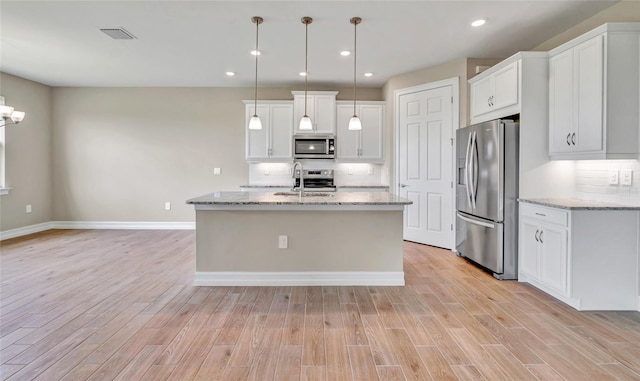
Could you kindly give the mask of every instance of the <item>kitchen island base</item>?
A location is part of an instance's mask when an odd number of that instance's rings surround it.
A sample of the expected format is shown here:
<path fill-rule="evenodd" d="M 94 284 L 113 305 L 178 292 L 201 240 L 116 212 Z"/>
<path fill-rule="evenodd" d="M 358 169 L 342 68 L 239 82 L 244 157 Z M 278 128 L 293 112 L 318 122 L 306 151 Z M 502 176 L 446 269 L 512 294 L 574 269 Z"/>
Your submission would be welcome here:
<path fill-rule="evenodd" d="M 208 210 L 196 207 L 196 270 L 194 286 L 289 286 L 324 285 L 404 285 L 402 221 L 404 209 L 397 207 L 393 210 L 322 210 L 248 210 L 244 209 Z M 280 248 L 280 236 L 286 236 L 286 248 Z"/>

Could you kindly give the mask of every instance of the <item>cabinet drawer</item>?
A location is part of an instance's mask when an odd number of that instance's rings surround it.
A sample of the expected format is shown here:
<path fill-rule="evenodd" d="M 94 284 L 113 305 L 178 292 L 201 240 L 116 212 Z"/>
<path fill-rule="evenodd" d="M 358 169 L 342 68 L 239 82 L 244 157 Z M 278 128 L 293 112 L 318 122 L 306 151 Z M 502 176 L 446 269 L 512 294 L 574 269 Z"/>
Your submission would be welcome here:
<path fill-rule="evenodd" d="M 568 225 L 568 212 L 562 210 L 551 208 L 534 205 L 525 203 L 520 203 L 519 208 L 519 212 L 521 217 L 526 217 L 549 223 L 559 225 L 565 227 Z"/>

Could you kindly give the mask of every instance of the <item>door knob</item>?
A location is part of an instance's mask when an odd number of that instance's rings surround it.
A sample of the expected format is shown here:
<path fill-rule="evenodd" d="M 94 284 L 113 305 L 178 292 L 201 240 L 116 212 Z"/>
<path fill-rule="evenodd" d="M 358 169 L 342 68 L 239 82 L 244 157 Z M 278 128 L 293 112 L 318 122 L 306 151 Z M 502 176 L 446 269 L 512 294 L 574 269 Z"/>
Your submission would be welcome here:
<path fill-rule="evenodd" d="M 404 188 L 410 186 L 405 184 L 400 184 L 400 187 Z"/>

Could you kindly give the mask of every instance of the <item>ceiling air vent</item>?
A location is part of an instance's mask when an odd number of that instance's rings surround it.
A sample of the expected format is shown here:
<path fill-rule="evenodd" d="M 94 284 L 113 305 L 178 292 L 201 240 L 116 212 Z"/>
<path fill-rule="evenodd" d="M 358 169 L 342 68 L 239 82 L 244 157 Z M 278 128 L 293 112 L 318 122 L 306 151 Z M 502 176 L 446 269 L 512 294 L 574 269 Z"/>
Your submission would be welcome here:
<path fill-rule="evenodd" d="M 101 31 L 109 36 L 114 39 L 124 40 L 128 40 L 135 39 L 137 38 L 123 28 L 101 28 L 100 31 Z"/>

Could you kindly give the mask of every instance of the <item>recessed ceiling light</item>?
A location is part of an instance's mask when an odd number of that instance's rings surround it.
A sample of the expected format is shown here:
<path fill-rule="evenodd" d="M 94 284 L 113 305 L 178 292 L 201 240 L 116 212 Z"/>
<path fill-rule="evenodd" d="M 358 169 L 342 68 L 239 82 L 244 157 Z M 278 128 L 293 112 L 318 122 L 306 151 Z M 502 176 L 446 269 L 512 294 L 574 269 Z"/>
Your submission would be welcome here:
<path fill-rule="evenodd" d="M 252 50 L 250 53 L 255 56 L 258 55 L 258 56 L 262 54 L 261 53 L 260 51 Z"/>
<path fill-rule="evenodd" d="M 305 76 L 308 74 L 305 72 L 300 72 L 299 75 L 301 76 Z"/>
<path fill-rule="evenodd" d="M 486 23 L 486 19 L 479 19 L 474 21 L 470 24 L 475 27 L 476 27 L 484 25 Z"/>
<path fill-rule="evenodd" d="M 369 77 L 373 76 L 373 73 L 369 72 L 365 73 L 364 74 L 365 77 Z"/>
<path fill-rule="evenodd" d="M 340 54 L 342 56 L 348 56 L 352 53 L 349 51 L 341 51 Z"/>
<path fill-rule="evenodd" d="M 228 76 L 233 76 L 237 73 L 231 71 L 227 71 L 225 74 Z"/>

